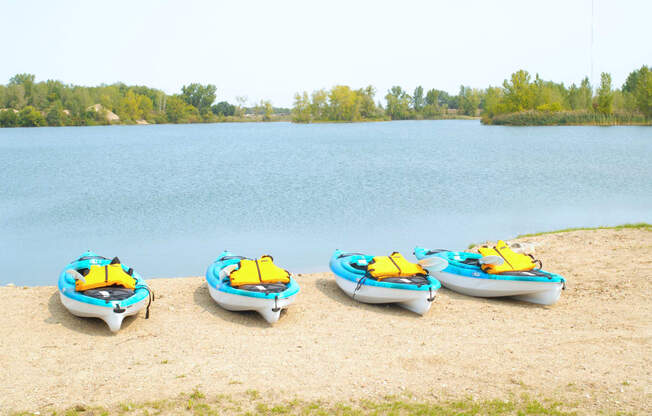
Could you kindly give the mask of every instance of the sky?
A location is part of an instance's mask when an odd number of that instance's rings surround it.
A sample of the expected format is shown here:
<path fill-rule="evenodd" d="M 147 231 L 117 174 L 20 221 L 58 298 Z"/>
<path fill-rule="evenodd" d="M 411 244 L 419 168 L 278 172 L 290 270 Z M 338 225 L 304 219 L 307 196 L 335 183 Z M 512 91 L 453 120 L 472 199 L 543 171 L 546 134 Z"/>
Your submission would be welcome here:
<path fill-rule="evenodd" d="M 5 84 L 16 73 L 33 73 L 37 80 L 55 79 L 68 83 L 89 86 L 120 81 L 130 85 L 145 85 L 178 94 L 182 86 L 194 82 L 217 85 L 217 99 L 235 102 L 235 97 L 244 96 L 250 104 L 267 98 L 276 106 L 291 106 L 296 92 L 328 88 L 340 84 L 357 88 L 374 85 L 379 100 L 392 85 L 399 85 L 411 93 L 417 85 L 457 93 L 461 84 L 477 88 L 500 84 L 513 72 L 522 68 L 547 80 L 570 84 L 590 75 L 593 56 L 593 78 L 597 84 L 600 72 L 610 72 L 615 86 L 620 87 L 631 70 L 652 64 L 652 1 L 618 0 L 593 0 L 593 49 L 591 45 L 592 0 L 502 1 L 416 1 L 402 0 L 256 1 L 91 1 L 60 1 L 0 0 L 0 83 Z"/>

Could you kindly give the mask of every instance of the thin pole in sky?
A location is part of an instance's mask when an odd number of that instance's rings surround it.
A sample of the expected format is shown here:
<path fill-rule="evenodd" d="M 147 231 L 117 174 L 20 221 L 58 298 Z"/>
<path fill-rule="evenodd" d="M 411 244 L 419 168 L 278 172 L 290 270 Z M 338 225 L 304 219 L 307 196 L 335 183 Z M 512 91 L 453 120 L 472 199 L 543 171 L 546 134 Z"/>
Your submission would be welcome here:
<path fill-rule="evenodd" d="M 590 79 L 591 87 L 594 88 L 594 78 L 595 80 L 594 73 L 594 4 L 595 0 L 591 0 L 591 17 L 590 40 Z"/>

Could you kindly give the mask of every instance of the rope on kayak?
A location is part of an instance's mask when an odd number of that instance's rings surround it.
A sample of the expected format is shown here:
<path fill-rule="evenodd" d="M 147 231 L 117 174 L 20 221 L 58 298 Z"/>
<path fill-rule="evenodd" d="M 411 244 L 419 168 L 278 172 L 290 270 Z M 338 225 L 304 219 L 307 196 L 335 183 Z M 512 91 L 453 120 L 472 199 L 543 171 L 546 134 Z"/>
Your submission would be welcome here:
<path fill-rule="evenodd" d="M 274 298 L 274 308 L 271 310 L 274 312 L 278 312 L 280 309 L 277 304 L 278 299 L 278 295 L 277 294 Z"/>
<path fill-rule="evenodd" d="M 148 293 L 148 303 L 146 308 L 146 312 L 145 319 L 149 319 L 150 311 L 150 307 L 152 302 L 155 301 L 155 296 L 153 291 L 146 285 L 140 285 L 135 287 L 137 288 L 135 289 L 141 289 L 139 288 L 145 289 Z"/>
<path fill-rule="evenodd" d="M 357 292 L 362 286 L 365 280 L 367 279 L 368 275 L 365 274 L 363 277 L 358 280 L 356 288 L 354 290 L 352 297 L 354 299 Z"/>
<path fill-rule="evenodd" d="M 433 302 L 435 298 L 435 294 L 434 296 L 432 290 L 432 285 L 430 285 L 429 287 L 429 291 L 430 297 L 426 300 L 429 302 Z"/>

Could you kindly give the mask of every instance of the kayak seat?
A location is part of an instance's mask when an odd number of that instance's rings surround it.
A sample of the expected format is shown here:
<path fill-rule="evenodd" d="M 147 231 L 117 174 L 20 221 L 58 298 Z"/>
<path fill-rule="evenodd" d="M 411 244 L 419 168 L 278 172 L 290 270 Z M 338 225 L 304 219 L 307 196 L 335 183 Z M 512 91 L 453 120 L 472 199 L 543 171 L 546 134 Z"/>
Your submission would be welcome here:
<path fill-rule="evenodd" d="M 475 266 L 479 267 L 480 266 L 479 262 L 477 258 L 467 258 L 461 261 L 460 262 L 460 263 L 468 265 Z"/>
<path fill-rule="evenodd" d="M 414 275 L 416 276 L 404 277 L 390 277 L 382 279 L 383 283 L 384 282 L 403 284 L 410 284 L 419 286 L 426 285 L 430 284 L 430 281 L 424 276 Z"/>
<path fill-rule="evenodd" d="M 133 289 L 128 289 L 124 287 L 116 285 L 91 289 L 81 292 L 83 295 L 103 300 L 110 301 L 117 301 L 127 299 L 135 294 Z"/>
<path fill-rule="evenodd" d="M 269 284 L 262 283 L 258 284 L 247 284 L 236 287 L 241 290 L 245 290 L 254 292 L 269 293 L 278 293 L 282 292 L 286 290 L 288 286 L 283 283 L 275 283 Z"/>

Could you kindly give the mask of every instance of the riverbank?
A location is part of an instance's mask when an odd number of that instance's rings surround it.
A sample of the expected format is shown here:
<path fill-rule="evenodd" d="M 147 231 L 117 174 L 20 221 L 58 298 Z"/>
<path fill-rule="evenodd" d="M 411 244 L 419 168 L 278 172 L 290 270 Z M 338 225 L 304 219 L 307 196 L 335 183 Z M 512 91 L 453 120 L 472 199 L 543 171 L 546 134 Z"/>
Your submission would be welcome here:
<path fill-rule="evenodd" d="M 232 313 L 219 308 L 210 297 L 202 277 L 149 280 L 157 296 L 150 319 L 128 319 L 118 335 L 111 335 L 103 321 L 73 317 L 62 307 L 55 287 L 0 287 L 0 365 L 5 376 L 0 379 L 0 414 L 10 410 L 46 413 L 55 409 L 103 407 L 114 413 L 141 414 L 144 407 L 167 414 L 190 412 L 240 413 L 248 409 L 263 412 L 277 406 L 277 413 L 352 408 L 367 412 L 392 409 L 451 409 L 457 401 L 462 409 L 474 409 L 473 405 L 499 407 L 507 413 L 538 406 L 550 409 L 554 402 L 560 403 L 555 409 L 586 414 L 628 412 L 641 415 L 652 411 L 652 387 L 649 380 L 652 363 L 652 284 L 652 232 L 648 227 L 574 231 L 520 238 L 521 242 L 532 244 L 546 269 L 564 274 L 569 284 L 556 305 L 545 307 L 508 300 L 470 298 L 442 288 L 430 312 L 422 318 L 398 307 L 359 304 L 339 291 L 330 272 L 297 276 L 302 290 L 297 300 L 272 328 L 254 313 Z"/>

